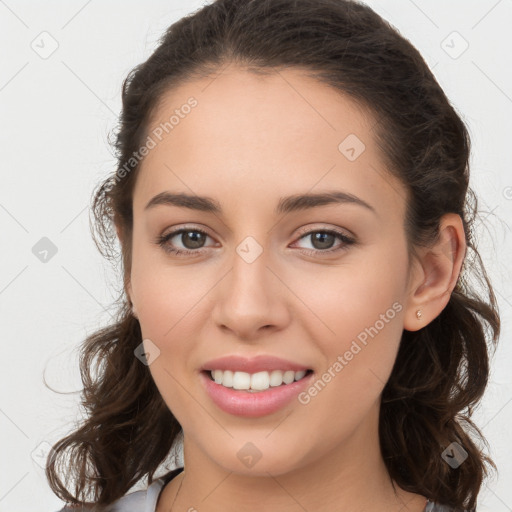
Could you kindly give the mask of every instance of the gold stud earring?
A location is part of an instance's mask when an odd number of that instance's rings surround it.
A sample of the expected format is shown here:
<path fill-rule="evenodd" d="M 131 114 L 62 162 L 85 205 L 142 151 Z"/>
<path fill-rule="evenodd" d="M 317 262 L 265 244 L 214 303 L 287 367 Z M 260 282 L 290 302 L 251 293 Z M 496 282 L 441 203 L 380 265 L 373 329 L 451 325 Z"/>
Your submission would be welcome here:
<path fill-rule="evenodd" d="M 418 320 L 421 319 L 422 313 L 421 309 L 418 309 L 416 312 L 416 316 Z"/>

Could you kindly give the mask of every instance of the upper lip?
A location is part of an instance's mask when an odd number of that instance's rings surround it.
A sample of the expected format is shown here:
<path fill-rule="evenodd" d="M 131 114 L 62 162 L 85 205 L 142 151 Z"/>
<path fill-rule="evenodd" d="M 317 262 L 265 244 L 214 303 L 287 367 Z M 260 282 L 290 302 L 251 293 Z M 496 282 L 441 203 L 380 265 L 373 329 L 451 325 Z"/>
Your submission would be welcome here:
<path fill-rule="evenodd" d="M 241 371 L 249 373 L 254 373 L 262 371 L 266 371 L 281 370 L 286 371 L 290 370 L 297 371 L 310 369 L 307 366 L 277 357 L 268 355 L 263 355 L 255 356 L 250 358 L 236 355 L 231 355 L 207 361 L 202 367 L 202 370 L 222 370 Z"/>

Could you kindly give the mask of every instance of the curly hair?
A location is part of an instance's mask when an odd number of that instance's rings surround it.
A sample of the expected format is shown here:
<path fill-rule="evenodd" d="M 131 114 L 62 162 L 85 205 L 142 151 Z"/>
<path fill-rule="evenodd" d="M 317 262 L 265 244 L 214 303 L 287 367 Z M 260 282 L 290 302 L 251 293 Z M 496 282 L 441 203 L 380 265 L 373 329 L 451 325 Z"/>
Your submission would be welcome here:
<path fill-rule="evenodd" d="M 447 306 L 433 321 L 417 332 L 404 331 L 392 373 L 383 391 L 379 423 L 380 445 L 389 475 L 404 490 L 422 495 L 458 510 L 474 510 L 482 481 L 494 463 L 478 445 L 487 441 L 470 419 L 488 384 L 490 350 L 496 347 L 501 328 L 496 299 L 474 240 L 474 222 L 478 214 L 476 195 L 469 186 L 470 138 L 465 124 L 450 103 L 419 52 L 391 25 L 364 4 L 348 0 L 216 0 L 170 25 L 151 56 L 128 73 L 122 87 L 122 108 L 115 141 L 117 168 L 92 192 L 91 227 L 93 238 L 103 257 L 122 264 L 124 287 L 118 298 L 115 322 L 89 336 L 81 346 L 80 369 L 83 385 L 81 404 L 88 414 L 74 432 L 55 443 L 48 459 L 46 475 L 53 492 L 70 504 L 94 503 L 98 510 L 120 498 L 143 477 L 152 482 L 156 471 L 168 455 L 182 427 L 165 404 L 147 368 L 133 354 L 142 341 L 140 325 L 132 315 L 126 289 L 130 276 L 133 215 L 132 200 L 140 159 L 134 157 L 147 136 L 148 124 L 164 93 L 186 81 L 218 72 L 226 64 L 235 63 L 256 74 L 293 67 L 344 93 L 372 113 L 376 121 L 373 131 L 389 172 L 400 179 L 408 191 L 405 226 L 410 253 L 437 240 L 441 216 L 450 212 L 461 215 L 468 249 L 460 274 Z M 456 469 L 452 469 L 440 455 L 454 441 L 465 449 L 469 457 Z M 122 251 L 115 248 L 119 236 Z"/>

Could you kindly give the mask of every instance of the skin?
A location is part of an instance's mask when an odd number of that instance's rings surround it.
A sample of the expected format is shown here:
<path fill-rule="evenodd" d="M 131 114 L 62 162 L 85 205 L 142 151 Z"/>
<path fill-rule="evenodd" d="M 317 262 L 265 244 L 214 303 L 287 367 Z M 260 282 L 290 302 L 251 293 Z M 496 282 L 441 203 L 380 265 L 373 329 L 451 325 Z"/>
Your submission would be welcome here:
<path fill-rule="evenodd" d="M 372 131 L 375 120 L 346 96 L 292 68 L 262 77 L 231 64 L 220 74 L 185 83 L 167 93 L 151 121 L 148 134 L 193 95 L 199 104 L 144 157 L 133 197 L 134 222 L 132 267 L 127 288 L 145 339 L 149 339 L 161 352 L 148 367 L 161 395 L 183 428 L 185 472 L 171 481 L 161 493 L 156 512 L 170 511 L 180 483 L 182 487 L 171 510 L 240 511 L 424 511 L 426 497 L 400 490 L 395 494 L 379 449 L 378 424 L 381 393 L 391 373 L 403 329 L 414 331 L 425 326 L 444 309 L 457 280 L 465 252 L 465 241 L 461 218 L 449 213 L 442 218 L 439 242 L 430 248 L 418 248 L 418 258 L 409 258 L 404 227 L 406 193 L 403 185 L 386 171 Z M 296 400 L 278 412 L 258 418 L 242 418 L 220 411 L 203 390 L 198 377 L 200 366 L 210 359 L 230 354 L 246 355 L 271 354 L 309 366 L 320 377 L 350 346 L 353 340 L 397 303 L 402 308 L 307 405 Z M 341 189 L 367 202 L 375 211 L 353 204 L 332 204 L 276 216 L 273 210 L 281 196 Z M 179 227 L 199 228 L 208 232 L 199 255 L 178 256 L 166 253 L 154 239 Z M 165 190 L 212 197 L 222 205 L 222 215 L 162 204 L 145 211 L 148 200 Z M 352 162 L 338 150 L 339 143 L 353 133 L 365 144 L 365 150 Z M 349 246 L 336 237 L 324 250 L 310 234 L 334 228 L 357 240 Z M 248 235 L 254 238 L 263 252 L 250 264 L 235 249 Z M 258 463 L 246 468 L 236 454 L 249 441 L 262 453 Z M 192 241 L 177 234 L 168 244 L 180 249 L 196 250 Z M 326 254 L 329 247 L 344 249 Z"/>

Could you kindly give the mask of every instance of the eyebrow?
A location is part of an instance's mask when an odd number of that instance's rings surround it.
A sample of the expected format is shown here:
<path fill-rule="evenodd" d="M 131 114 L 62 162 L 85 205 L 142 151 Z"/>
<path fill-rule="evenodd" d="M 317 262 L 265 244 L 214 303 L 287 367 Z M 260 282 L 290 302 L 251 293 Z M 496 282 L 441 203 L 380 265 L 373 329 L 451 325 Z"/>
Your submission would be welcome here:
<path fill-rule="evenodd" d="M 299 194 L 280 198 L 275 210 L 275 214 L 285 214 L 297 211 L 333 204 L 355 204 L 363 207 L 377 214 L 374 208 L 365 201 L 354 195 L 346 192 L 338 191 L 328 191 L 330 192 Z M 153 197 L 146 205 L 145 210 L 151 209 L 158 205 L 164 205 L 173 206 L 216 214 L 222 214 L 222 206 L 215 200 L 206 196 L 189 195 L 184 193 L 173 193 L 165 191 Z"/>

